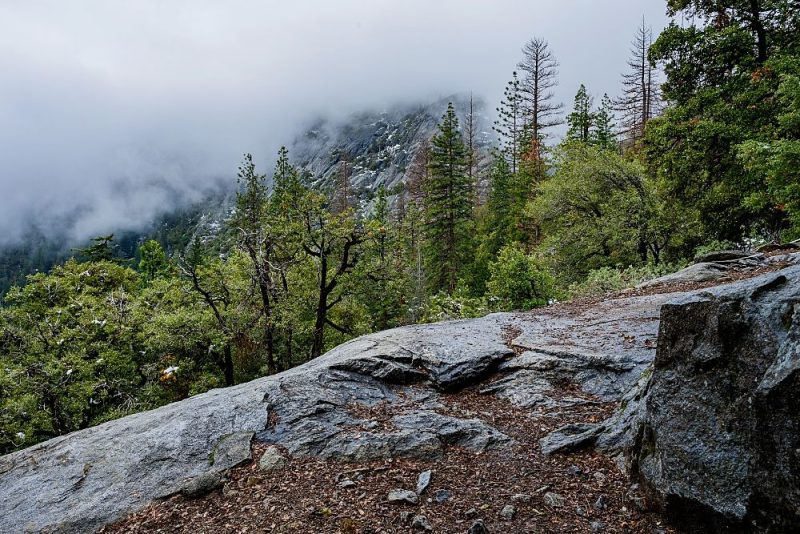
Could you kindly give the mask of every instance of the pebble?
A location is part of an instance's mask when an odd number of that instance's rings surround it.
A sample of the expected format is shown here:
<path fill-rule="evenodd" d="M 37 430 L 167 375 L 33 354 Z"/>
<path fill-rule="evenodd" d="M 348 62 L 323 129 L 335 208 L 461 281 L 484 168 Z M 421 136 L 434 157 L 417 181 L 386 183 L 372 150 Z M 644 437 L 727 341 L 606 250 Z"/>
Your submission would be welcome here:
<path fill-rule="evenodd" d="M 516 494 L 511 497 L 512 501 L 522 503 L 527 503 L 531 502 L 532 498 L 531 495 L 527 494 Z"/>
<path fill-rule="evenodd" d="M 606 480 L 607 476 L 603 473 L 598 471 L 593 474 L 593 476 L 598 483 L 602 483 Z"/>
<path fill-rule="evenodd" d="M 417 530 L 432 531 L 433 529 L 431 525 L 426 517 L 422 515 L 416 515 L 412 521 L 411 528 Z"/>
<path fill-rule="evenodd" d="M 357 484 L 353 481 L 349 479 L 346 479 L 339 482 L 338 486 L 341 488 L 345 489 L 355 487 Z"/>
<path fill-rule="evenodd" d="M 185 495 L 191 497 L 196 497 L 204 495 L 212 491 L 222 485 L 224 481 L 223 476 L 219 473 L 211 472 L 199 475 L 188 480 L 181 489 L 181 492 Z"/>
<path fill-rule="evenodd" d="M 427 470 L 420 473 L 417 480 L 416 491 L 417 494 L 420 495 L 427 489 L 431 481 L 432 471 Z"/>
<path fill-rule="evenodd" d="M 434 494 L 434 500 L 438 503 L 442 503 L 448 500 L 452 495 L 450 491 L 443 489 L 438 489 Z"/>
<path fill-rule="evenodd" d="M 576 506 L 575 512 L 577 516 L 585 517 L 586 515 L 586 511 L 583 507 L 579 506 Z"/>
<path fill-rule="evenodd" d="M 267 472 L 282 469 L 286 466 L 286 459 L 281 452 L 279 448 L 274 445 L 267 447 L 259 461 L 259 469 L 263 472 Z"/>
<path fill-rule="evenodd" d="M 590 527 L 593 532 L 598 532 L 603 530 L 606 528 L 606 524 L 600 521 L 594 521 L 590 523 Z"/>
<path fill-rule="evenodd" d="M 594 504 L 593 506 L 596 510 L 600 511 L 605 510 L 608 506 L 608 501 L 605 495 L 601 495 Z"/>
<path fill-rule="evenodd" d="M 399 489 L 394 490 L 390 491 L 387 497 L 387 501 L 391 503 L 398 503 L 417 504 L 418 500 L 417 494 L 409 490 Z"/>
<path fill-rule="evenodd" d="M 513 519 L 516 513 L 515 507 L 511 505 L 505 505 L 499 515 L 505 520 L 509 521 Z"/>
<path fill-rule="evenodd" d="M 549 506 L 554 507 L 560 507 L 564 506 L 565 502 L 564 497 L 556 493 L 550 492 L 546 492 L 543 497 L 544 502 Z"/>
<path fill-rule="evenodd" d="M 478 511 L 474 508 L 471 508 L 464 513 L 465 517 L 469 518 L 473 518 L 477 516 L 478 515 Z"/>
<path fill-rule="evenodd" d="M 469 529 L 467 534 L 489 534 L 489 532 L 482 520 L 476 520 Z"/>
<path fill-rule="evenodd" d="M 567 472 L 569 475 L 577 477 L 582 475 L 584 473 L 583 472 L 578 466 L 572 465 L 567 468 Z"/>

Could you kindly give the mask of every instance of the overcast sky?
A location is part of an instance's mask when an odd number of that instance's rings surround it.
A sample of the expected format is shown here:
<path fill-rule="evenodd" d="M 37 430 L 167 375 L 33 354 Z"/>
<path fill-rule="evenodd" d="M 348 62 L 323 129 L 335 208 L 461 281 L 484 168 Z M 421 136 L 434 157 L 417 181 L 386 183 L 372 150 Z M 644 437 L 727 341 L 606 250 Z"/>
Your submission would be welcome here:
<path fill-rule="evenodd" d="M 632 37 L 643 16 L 657 33 L 666 23 L 665 0 L 295 0 L 289 1 L 123 0 L 0 0 L 0 242 L 12 239 L 30 218 L 44 226 L 78 206 L 82 207 L 74 233 L 80 237 L 98 234 L 114 226 L 134 226 L 175 201 L 158 183 L 167 178 L 176 195 L 191 199 L 203 185 L 218 177 L 232 177 L 243 152 L 253 152 L 258 163 L 270 166 L 277 146 L 291 141 L 301 127 L 317 114 L 336 114 L 471 91 L 480 95 L 494 108 L 528 38 L 538 35 L 548 40 L 561 65 L 558 96 L 568 108 L 579 83 L 585 83 L 592 94 L 617 93 Z"/>

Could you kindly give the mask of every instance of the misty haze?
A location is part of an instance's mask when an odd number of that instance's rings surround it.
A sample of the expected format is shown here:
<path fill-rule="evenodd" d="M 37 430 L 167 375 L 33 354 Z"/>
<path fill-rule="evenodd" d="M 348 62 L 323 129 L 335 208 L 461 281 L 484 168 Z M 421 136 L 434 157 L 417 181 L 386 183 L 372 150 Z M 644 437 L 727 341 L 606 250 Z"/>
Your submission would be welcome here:
<path fill-rule="evenodd" d="M 499 0 L 110 1 L 0 1 L 0 532 L 224 532 L 449 533 L 598 532 L 800 532 L 800 26 L 800 4 L 793 0 Z"/>
<path fill-rule="evenodd" d="M 0 6 L 0 42 L 3 82 L 0 86 L 0 183 L 5 191 L 0 200 L 0 241 L 13 243 L 30 224 L 47 233 L 63 230 L 67 219 L 69 239 L 82 239 L 121 229 L 134 229 L 177 204 L 199 200 L 205 188 L 232 183 L 242 152 L 252 152 L 258 163 L 270 167 L 279 146 L 289 144 L 320 116 L 341 120 L 355 112 L 387 109 L 399 104 L 428 104 L 453 93 L 479 95 L 494 109 L 526 39 L 546 32 L 562 66 L 558 100 L 569 103 L 579 83 L 586 82 L 594 95 L 616 94 L 633 30 L 644 16 L 656 31 L 667 21 L 661 1 L 565 2 L 499 2 L 462 9 L 459 2 L 328 2 L 311 0 L 289 5 L 275 2 L 187 3 L 136 2 L 132 3 L 83 2 L 81 8 L 60 2 L 4 3 Z M 587 44 L 602 37 L 604 53 Z"/>

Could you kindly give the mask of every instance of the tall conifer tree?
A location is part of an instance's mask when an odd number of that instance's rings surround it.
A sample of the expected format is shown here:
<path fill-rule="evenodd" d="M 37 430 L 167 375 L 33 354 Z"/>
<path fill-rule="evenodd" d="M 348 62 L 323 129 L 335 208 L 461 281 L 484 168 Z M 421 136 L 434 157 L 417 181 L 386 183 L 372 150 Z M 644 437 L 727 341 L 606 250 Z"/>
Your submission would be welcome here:
<path fill-rule="evenodd" d="M 439 126 L 439 131 L 431 140 L 430 175 L 425 184 L 425 207 L 428 271 L 430 285 L 437 290 L 445 290 L 452 294 L 456 287 L 465 249 L 469 240 L 467 227 L 472 215 L 473 199 L 472 194 L 473 188 L 466 170 L 466 151 L 453 105 L 450 102 Z"/>
<path fill-rule="evenodd" d="M 523 74 L 521 85 L 525 110 L 525 123 L 527 131 L 527 141 L 528 145 L 523 152 L 526 159 L 541 160 L 543 139 L 547 130 L 563 122 L 559 117 L 563 105 L 555 101 L 554 87 L 558 84 L 558 62 L 544 39 L 534 38 L 527 42 L 523 48 L 523 59 L 518 63 L 518 68 Z"/>
<path fill-rule="evenodd" d="M 568 115 L 567 120 L 569 128 L 567 134 L 567 139 L 578 140 L 587 143 L 590 141 L 590 133 L 594 119 L 594 115 L 591 110 L 592 106 L 592 99 L 587 93 L 585 85 L 582 83 L 575 97 L 573 111 Z"/>
<path fill-rule="evenodd" d="M 613 103 L 608 95 L 604 94 L 599 107 L 594 116 L 594 122 L 590 136 L 590 142 L 602 148 L 611 150 L 616 149 L 617 145 L 616 136 L 614 132 L 616 127 L 613 111 Z"/>
<path fill-rule="evenodd" d="M 658 101 L 657 74 L 648 57 L 648 53 L 653 41 L 651 28 L 643 20 L 632 43 L 631 55 L 628 61 L 628 71 L 623 74 L 623 94 L 615 101 L 616 109 L 620 114 L 622 133 L 625 139 L 634 143 L 643 137 L 647 123 L 656 115 Z"/>
<path fill-rule="evenodd" d="M 497 118 L 493 128 L 500 138 L 501 152 L 508 163 L 511 173 L 516 173 L 518 169 L 524 140 L 525 120 L 521 85 L 516 72 L 514 72 L 512 80 L 508 82 L 504 92 L 504 97 L 497 109 Z"/>

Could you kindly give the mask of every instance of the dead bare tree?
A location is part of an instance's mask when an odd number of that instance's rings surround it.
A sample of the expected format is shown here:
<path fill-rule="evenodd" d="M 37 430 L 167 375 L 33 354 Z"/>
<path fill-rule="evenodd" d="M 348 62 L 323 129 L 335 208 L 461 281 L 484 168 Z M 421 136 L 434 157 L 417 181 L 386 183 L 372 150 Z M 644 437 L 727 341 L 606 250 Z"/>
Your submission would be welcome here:
<path fill-rule="evenodd" d="M 628 71 L 622 75 L 623 94 L 614 101 L 614 108 L 620 115 L 620 122 L 622 129 L 620 133 L 626 142 L 631 144 L 635 143 L 643 137 L 647 123 L 657 114 L 659 98 L 657 83 L 657 71 L 648 58 L 648 52 L 653 40 L 652 30 L 643 20 L 632 42 L 631 55 L 627 63 Z"/>
<path fill-rule="evenodd" d="M 539 38 L 533 38 L 523 46 L 523 58 L 518 65 L 518 69 L 522 73 L 521 88 L 525 113 L 526 135 L 528 143 L 527 149 L 523 151 L 523 158 L 541 160 L 541 147 L 546 130 L 562 123 L 560 115 L 563 105 L 555 101 L 555 94 L 553 90 L 558 84 L 558 62 L 550 49 L 546 40 Z"/>

